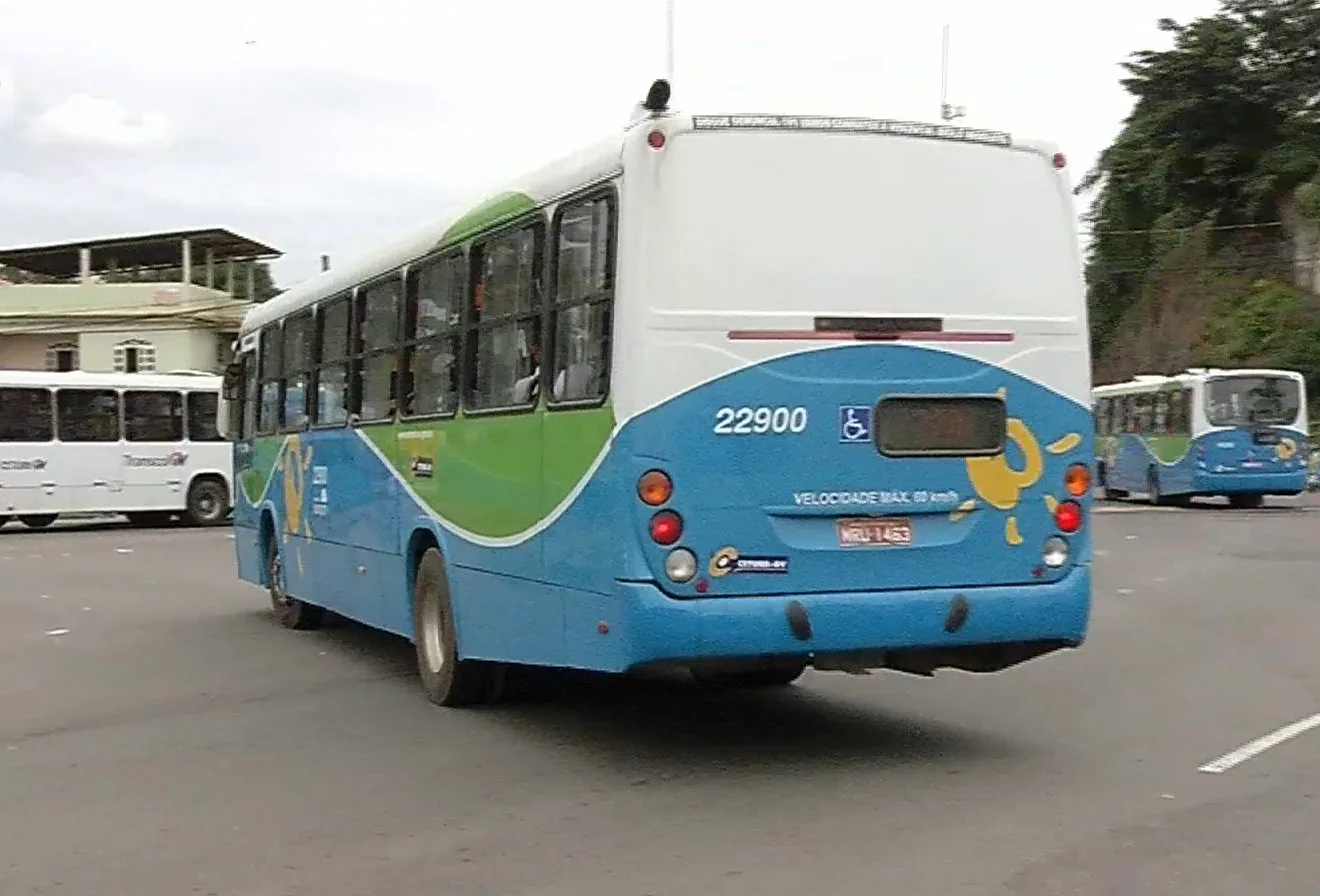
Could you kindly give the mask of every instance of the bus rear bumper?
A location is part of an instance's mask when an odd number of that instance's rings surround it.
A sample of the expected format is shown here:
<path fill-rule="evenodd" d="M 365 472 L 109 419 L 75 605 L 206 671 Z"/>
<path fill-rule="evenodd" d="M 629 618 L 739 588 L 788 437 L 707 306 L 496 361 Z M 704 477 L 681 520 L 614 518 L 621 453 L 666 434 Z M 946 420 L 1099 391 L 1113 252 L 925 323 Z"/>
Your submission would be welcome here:
<path fill-rule="evenodd" d="M 630 647 L 622 671 L 658 666 L 688 666 L 724 660 L 736 661 L 809 656 L 819 668 L 886 667 L 926 674 L 941 666 L 990 673 L 1058 649 L 1079 646 L 1086 637 L 1090 615 L 1091 567 L 1079 565 L 1065 578 L 1050 584 L 905 591 L 849 592 L 678 600 L 666 596 L 653 584 L 619 583 L 621 603 L 627 615 L 624 635 Z"/>
<path fill-rule="evenodd" d="M 1271 473 L 1199 473 L 1194 477 L 1193 487 L 1198 494 L 1211 495 L 1252 494 L 1275 495 L 1295 495 L 1303 492 L 1307 487 L 1308 471 L 1301 469 L 1296 471 Z"/>

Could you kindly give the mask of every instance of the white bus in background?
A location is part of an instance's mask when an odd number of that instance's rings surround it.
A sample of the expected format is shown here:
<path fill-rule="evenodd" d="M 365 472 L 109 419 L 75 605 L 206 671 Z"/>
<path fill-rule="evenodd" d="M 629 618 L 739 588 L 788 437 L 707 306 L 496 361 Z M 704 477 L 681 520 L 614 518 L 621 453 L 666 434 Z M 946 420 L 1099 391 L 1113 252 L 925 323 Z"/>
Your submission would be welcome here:
<path fill-rule="evenodd" d="M 216 417 L 221 378 L 211 373 L 184 371 L 162 374 L 17 371 L 0 371 L 0 526 L 16 518 L 30 528 L 45 528 L 63 514 L 124 514 L 137 525 L 163 525 L 176 514 L 192 525 L 213 525 L 225 522 L 232 506 L 232 447 L 217 434 Z"/>

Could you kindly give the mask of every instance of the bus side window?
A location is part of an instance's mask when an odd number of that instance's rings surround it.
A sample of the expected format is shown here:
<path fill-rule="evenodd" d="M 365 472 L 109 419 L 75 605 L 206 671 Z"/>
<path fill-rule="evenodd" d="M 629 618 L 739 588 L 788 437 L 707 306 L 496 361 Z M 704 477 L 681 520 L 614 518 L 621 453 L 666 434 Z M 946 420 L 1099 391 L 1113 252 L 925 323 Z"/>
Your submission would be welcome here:
<path fill-rule="evenodd" d="M 359 291 L 355 302 L 357 326 L 353 368 L 353 394 L 359 417 L 363 422 L 379 421 L 393 418 L 395 412 L 396 372 L 399 341 L 399 320 L 402 302 L 402 277 L 397 273 L 389 279 Z"/>
<path fill-rule="evenodd" d="M 461 344 L 461 311 L 467 283 L 467 270 L 464 256 L 460 253 L 422 265 L 410 274 L 408 295 L 409 303 L 400 403 L 402 415 L 406 417 L 452 414 L 458 406 L 458 361 Z"/>
<path fill-rule="evenodd" d="M 225 440 L 218 433 L 217 420 L 219 396 L 215 392 L 191 391 L 185 395 L 187 429 L 186 436 L 190 442 L 212 442 Z"/>
<path fill-rule="evenodd" d="M 51 442 L 54 438 L 54 420 L 51 392 L 45 388 L 0 388 L 0 442 Z"/>
<path fill-rule="evenodd" d="M 254 438 L 256 431 L 256 424 L 258 416 L 258 405 L 259 385 L 257 375 L 257 357 L 254 351 L 250 350 L 243 353 L 242 360 L 244 375 L 244 391 L 241 432 L 241 437 L 245 442 Z"/>
<path fill-rule="evenodd" d="M 56 392 L 58 435 L 60 441 L 68 443 L 102 443 L 119 441 L 121 429 L 120 396 L 114 389 L 92 389 L 60 388 Z"/>
<path fill-rule="evenodd" d="M 307 426 L 308 384 L 311 375 L 313 326 L 312 311 L 308 310 L 292 315 L 285 320 L 283 328 L 283 343 L 280 355 L 280 373 L 283 398 L 282 430 L 286 432 L 302 431 Z"/>
<path fill-rule="evenodd" d="M 553 378 L 550 398 L 552 403 L 598 401 L 607 394 L 614 292 L 615 224 L 614 203 L 611 197 L 603 196 L 562 207 L 555 217 L 555 290 L 551 317 Z"/>
<path fill-rule="evenodd" d="M 1168 421 L 1169 396 L 1167 392 L 1162 391 L 1151 394 L 1151 413 L 1152 417 L 1151 430 L 1154 434 L 1161 435 L 1169 434 Z"/>
<path fill-rule="evenodd" d="M 183 440 L 183 405 L 181 393 L 174 391 L 152 390 L 125 390 L 123 397 L 125 440 L 132 442 L 177 442 Z"/>
<path fill-rule="evenodd" d="M 279 429 L 282 397 L 280 387 L 281 366 L 280 353 L 282 338 L 280 325 L 276 323 L 261 330 L 258 376 L 259 384 L 259 401 L 256 431 L 256 435 L 267 435 L 275 433 Z"/>
<path fill-rule="evenodd" d="M 541 381 L 542 322 L 543 308 L 540 284 L 544 227 L 538 223 L 498 235 L 472 249 L 473 294 L 469 310 L 466 348 L 465 405 L 472 410 L 530 407 L 538 401 Z"/>
<path fill-rule="evenodd" d="M 349 403 L 350 361 L 350 297 L 345 294 L 322 304 L 316 319 L 316 336 L 314 354 L 316 365 L 314 384 L 316 399 L 313 405 L 312 424 L 324 426 L 342 425 L 347 419 Z"/>

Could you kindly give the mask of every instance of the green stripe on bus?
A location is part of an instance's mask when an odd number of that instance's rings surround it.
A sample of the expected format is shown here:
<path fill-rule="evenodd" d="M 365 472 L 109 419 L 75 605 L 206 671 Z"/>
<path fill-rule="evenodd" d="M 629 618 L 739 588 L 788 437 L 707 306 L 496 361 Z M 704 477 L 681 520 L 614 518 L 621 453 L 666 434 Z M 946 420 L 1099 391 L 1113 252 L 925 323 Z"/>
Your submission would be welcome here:
<path fill-rule="evenodd" d="M 615 425 L 612 408 L 593 409 L 364 427 L 363 432 L 389 461 L 396 472 L 439 517 L 476 535 L 492 538 L 513 536 L 543 521 L 581 481 L 606 444 Z M 422 461 L 421 477 L 413 465 Z"/>

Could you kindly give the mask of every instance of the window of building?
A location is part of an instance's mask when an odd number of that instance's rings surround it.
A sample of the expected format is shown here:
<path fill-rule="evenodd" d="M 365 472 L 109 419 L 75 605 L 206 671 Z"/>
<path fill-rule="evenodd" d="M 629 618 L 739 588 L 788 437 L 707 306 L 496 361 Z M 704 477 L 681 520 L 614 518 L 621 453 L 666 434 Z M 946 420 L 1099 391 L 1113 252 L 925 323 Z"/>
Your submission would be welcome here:
<path fill-rule="evenodd" d="M 317 334 L 314 357 L 316 361 L 315 380 L 316 401 L 313 410 L 313 423 L 320 425 L 342 425 L 347 419 L 349 403 L 348 387 L 350 380 L 350 301 L 347 295 L 323 303 L 317 317 Z"/>
<path fill-rule="evenodd" d="M 50 371 L 66 372 L 78 370 L 80 365 L 79 349 L 77 344 L 70 342 L 53 343 L 47 348 L 45 356 L 45 370 Z"/>
<path fill-rule="evenodd" d="M 63 442 L 92 442 L 99 443 L 120 441 L 120 403 L 118 394 L 115 390 L 95 389 L 58 389 L 56 393 L 56 402 L 59 440 Z"/>
<path fill-rule="evenodd" d="M 461 315 L 467 284 L 467 267 L 462 253 L 419 266 L 409 277 L 404 370 L 401 413 L 405 416 L 424 416 L 450 414 L 456 411 L 459 399 L 458 368 L 461 346 Z"/>
<path fill-rule="evenodd" d="M 184 429 L 183 414 L 183 400 L 181 394 L 174 391 L 152 390 L 128 390 L 123 393 L 123 409 L 125 440 L 132 442 L 182 442 Z"/>
<path fill-rule="evenodd" d="M 258 364 L 259 400 L 256 431 L 259 436 L 276 432 L 280 424 L 281 396 L 280 384 L 281 370 L 280 353 L 282 341 L 279 324 L 272 324 L 263 329 L 260 334 L 259 360 Z"/>
<path fill-rule="evenodd" d="M 152 343 L 137 339 L 126 341 L 115 346 L 112 353 L 114 371 L 127 373 L 152 372 L 156 371 L 156 348 Z"/>
<path fill-rule="evenodd" d="M 399 337 L 399 321 L 402 302 L 402 277 L 395 277 L 360 290 L 356 300 L 357 337 L 353 367 L 354 388 L 352 393 L 360 420 L 367 422 L 389 419 L 395 415 Z"/>
<path fill-rule="evenodd" d="M 614 227 L 613 200 L 603 196 L 565 206 L 556 215 L 555 272 L 555 295 L 552 313 L 554 378 L 551 383 L 550 402 L 595 402 L 604 398 L 608 387 L 614 284 Z"/>
<path fill-rule="evenodd" d="M 224 441 L 218 431 L 218 406 L 219 396 L 212 392 L 191 392 L 186 394 L 187 437 L 191 442 Z"/>
<path fill-rule="evenodd" d="M 313 367 L 312 351 L 314 334 L 314 323 L 311 309 L 289 316 L 283 324 L 283 343 L 281 351 L 281 382 L 283 394 L 283 431 L 297 431 L 306 428 L 308 417 L 307 407 L 309 386 Z"/>
<path fill-rule="evenodd" d="M 49 390 L 42 388 L 0 388 L 0 442 L 48 442 L 54 439 L 52 398 Z"/>
<path fill-rule="evenodd" d="M 476 410 L 533 406 L 539 397 L 542 342 L 542 307 L 540 283 L 543 226 L 538 223 L 512 231 L 473 247 L 472 264 L 476 280 L 469 312 L 465 399 L 466 407 Z"/>

